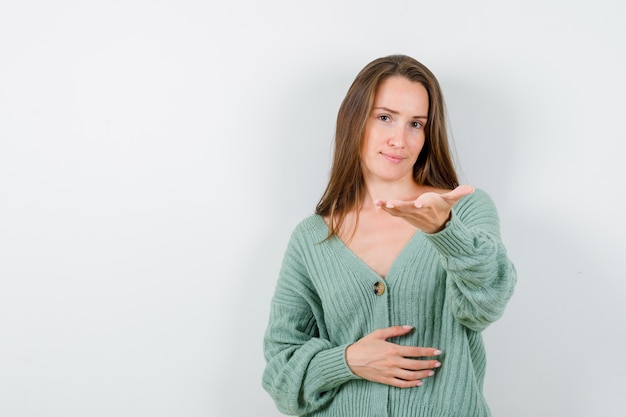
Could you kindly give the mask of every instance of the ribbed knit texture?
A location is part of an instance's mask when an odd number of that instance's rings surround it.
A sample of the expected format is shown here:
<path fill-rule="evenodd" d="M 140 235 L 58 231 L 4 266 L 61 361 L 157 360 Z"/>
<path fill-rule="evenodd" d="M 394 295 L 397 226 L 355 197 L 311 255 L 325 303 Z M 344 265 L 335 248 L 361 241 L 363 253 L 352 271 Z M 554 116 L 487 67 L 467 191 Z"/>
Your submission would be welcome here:
<path fill-rule="evenodd" d="M 488 417 L 490 413 L 481 391 L 487 362 L 480 332 L 501 316 L 515 286 L 516 272 L 500 240 L 498 215 L 491 198 L 483 191 L 477 190 L 455 204 L 451 219 L 443 230 L 437 234 L 416 233 L 400 254 L 384 280 L 360 260 L 336 237 L 324 242 L 328 229 L 321 216 L 312 216 L 304 220 L 295 228 L 285 254 L 271 307 L 270 318 L 264 341 L 264 351 L 267 365 L 263 377 L 263 386 L 270 394 L 281 412 L 291 415 L 327 417 Z M 388 340 L 397 344 L 438 348 L 444 352 L 438 358 L 443 364 L 421 387 L 401 389 L 364 380 L 352 373 L 345 360 L 345 348 L 377 328 L 406 324 L 415 326 L 408 335 Z M 383 295 L 374 294 L 373 287 L 379 280 L 386 284 Z"/>

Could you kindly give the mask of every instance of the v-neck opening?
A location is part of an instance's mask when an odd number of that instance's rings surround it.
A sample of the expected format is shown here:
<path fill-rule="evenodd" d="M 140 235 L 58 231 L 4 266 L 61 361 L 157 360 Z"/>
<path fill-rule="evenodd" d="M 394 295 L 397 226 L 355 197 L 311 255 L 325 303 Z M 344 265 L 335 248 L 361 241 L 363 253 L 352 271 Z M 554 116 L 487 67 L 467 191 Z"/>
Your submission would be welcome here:
<path fill-rule="evenodd" d="M 384 277 L 379 274 L 349 248 L 343 240 L 336 235 L 329 239 L 328 243 L 333 250 L 343 255 L 342 258 L 350 267 L 356 271 L 360 271 L 360 275 L 369 275 L 378 280 L 382 279 L 388 282 L 394 278 L 394 272 L 401 264 L 405 262 L 404 259 L 414 253 L 414 250 L 420 241 L 422 240 L 423 234 L 421 230 L 417 230 L 402 248 L 393 261 L 389 269 L 388 274 Z M 328 227 L 322 216 L 316 215 L 320 221 L 324 226 L 327 233 Z"/>

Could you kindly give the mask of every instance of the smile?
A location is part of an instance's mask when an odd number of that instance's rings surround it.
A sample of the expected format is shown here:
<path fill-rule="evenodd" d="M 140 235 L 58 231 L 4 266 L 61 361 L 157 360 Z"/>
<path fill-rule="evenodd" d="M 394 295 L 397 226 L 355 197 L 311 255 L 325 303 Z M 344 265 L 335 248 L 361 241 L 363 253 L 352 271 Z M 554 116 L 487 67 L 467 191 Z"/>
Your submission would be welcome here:
<path fill-rule="evenodd" d="M 382 156 L 389 161 L 393 163 L 398 163 L 402 162 L 405 158 L 403 156 L 390 154 L 382 153 L 381 154 Z"/>

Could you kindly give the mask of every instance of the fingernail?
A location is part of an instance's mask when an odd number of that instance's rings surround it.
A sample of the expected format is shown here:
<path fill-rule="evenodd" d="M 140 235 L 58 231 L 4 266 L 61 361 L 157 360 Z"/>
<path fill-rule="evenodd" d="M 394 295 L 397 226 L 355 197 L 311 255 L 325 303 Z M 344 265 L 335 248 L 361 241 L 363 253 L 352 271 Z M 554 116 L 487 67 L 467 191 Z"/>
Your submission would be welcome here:
<path fill-rule="evenodd" d="M 421 386 L 422 385 L 422 381 L 420 380 L 419 379 L 416 383 L 416 386 Z"/>
<path fill-rule="evenodd" d="M 435 355 L 440 355 L 442 352 L 440 350 L 436 350 L 432 353 Z"/>
<path fill-rule="evenodd" d="M 402 327 L 405 329 L 413 329 L 413 326 L 409 325 L 403 325 Z"/>
<path fill-rule="evenodd" d="M 429 371 L 428 374 L 428 376 L 433 376 L 434 375 L 434 371 Z"/>
<path fill-rule="evenodd" d="M 439 367 L 441 366 L 441 363 L 437 362 L 437 364 L 436 362 L 434 366 L 438 368 Z"/>
<path fill-rule="evenodd" d="M 396 207 L 392 204 L 391 203 L 387 203 L 386 206 L 388 208 L 394 208 Z"/>

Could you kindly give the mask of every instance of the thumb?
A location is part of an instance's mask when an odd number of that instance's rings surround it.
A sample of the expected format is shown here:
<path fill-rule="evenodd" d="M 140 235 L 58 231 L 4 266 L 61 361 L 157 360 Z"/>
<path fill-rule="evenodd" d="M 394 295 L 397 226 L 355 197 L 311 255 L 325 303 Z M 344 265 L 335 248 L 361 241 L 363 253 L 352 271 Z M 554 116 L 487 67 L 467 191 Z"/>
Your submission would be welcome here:
<path fill-rule="evenodd" d="M 413 330 L 413 326 L 407 325 L 402 326 L 393 326 L 376 330 L 373 335 L 378 339 L 385 340 L 393 337 L 400 336 L 407 334 Z"/>
<path fill-rule="evenodd" d="M 443 194 L 440 196 L 453 205 L 462 197 L 466 195 L 470 194 L 474 192 L 474 188 L 469 185 L 459 185 L 453 190 Z"/>

